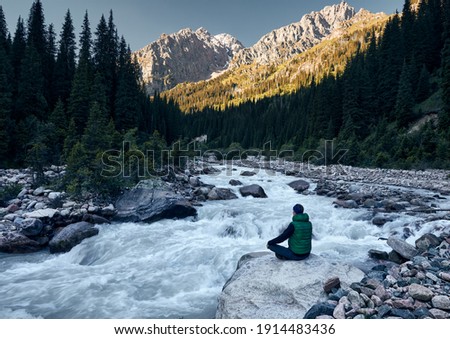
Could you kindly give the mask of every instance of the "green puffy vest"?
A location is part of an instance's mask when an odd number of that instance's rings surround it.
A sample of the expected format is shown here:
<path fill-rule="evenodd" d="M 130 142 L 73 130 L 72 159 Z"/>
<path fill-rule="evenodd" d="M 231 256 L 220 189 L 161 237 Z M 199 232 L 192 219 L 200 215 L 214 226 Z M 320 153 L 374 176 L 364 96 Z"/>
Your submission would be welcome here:
<path fill-rule="evenodd" d="M 312 225 L 309 221 L 309 215 L 305 213 L 303 214 L 294 215 L 292 223 L 295 229 L 294 234 L 290 237 L 288 241 L 289 247 L 294 253 L 299 255 L 306 254 L 311 252 L 312 230 Z"/>

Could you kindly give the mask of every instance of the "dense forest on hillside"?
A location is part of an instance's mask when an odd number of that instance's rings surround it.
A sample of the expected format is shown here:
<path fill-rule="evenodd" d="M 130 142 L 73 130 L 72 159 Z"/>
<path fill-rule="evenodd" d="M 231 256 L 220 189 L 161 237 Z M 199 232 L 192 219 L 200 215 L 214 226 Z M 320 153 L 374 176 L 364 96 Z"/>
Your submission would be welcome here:
<path fill-rule="evenodd" d="M 237 67 L 233 67 L 224 73 L 213 79 L 192 83 L 183 83 L 168 91 L 161 93 L 164 97 L 175 101 L 183 112 L 189 113 L 210 107 L 216 110 L 222 110 L 228 107 L 237 106 L 252 100 L 257 100 L 278 95 L 286 95 L 295 92 L 300 88 L 309 87 L 313 81 L 321 81 L 324 77 L 337 76 L 343 73 L 348 62 L 358 51 L 366 51 L 373 35 L 380 36 L 388 19 L 388 15 L 376 15 L 370 14 L 362 14 L 362 18 L 352 23 L 347 23 L 348 27 L 341 29 L 341 33 L 326 39 L 312 48 L 281 63 L 260 64 L 255 62 Z"/>
<path fill-rule="evenodd" d="M 210 108 L 185 116 L 173 102 L 168 102 L 157 94 L 149 98 L 144 89 L 139 69 L 124 38 L 119 36 L 111 12 L 108 19 L 102 17 L 92 33 L 87 12 L 77 42 L 70 12 L 66 13 L 64 23 L 58 36 L 52 24 L 46 25 L 42 1 L 35 0 L 26 22 L 19 17 L 14 35 L 8 32 L 4 13 L 0 5 L 0 168 L 17 167 L 30 167 L 36 172 L 36 185 L 46 184 L 44 174 L 46 167 L 53 165 L 67 165 L 66 174 L 58 184 L 68 192 L 77 195 L 110 195 L 141 180 L 142 152 L 152 151 L 156 153 L 181 140 L 181 146 L 201 135 L 208 135 L 208 143 L 202 145 L 203 149 L 236 150 L 247 148 L 262 148 L 269 140 L 275 149 L 295 150 L 297 159 L 301 159 L 306 150 L 323 148 L 326 140 L 335 140 L 335 147 L 350 150 L 340 163 L 362 166 L 413 168 L 450 168 L 450 0 L 427 0 L 415 11 L 411 10 L 407 0 L 402 14 L 395 15 L 387 24 L 381 37 L 372 34 L 367 50 L 357 49 L 342 74 L 330 74 L 288 95 L 279 95 L 221 110 Z M 144 164 L 151 168 L 162 161 L 157 157 Z M 113 164 L 121 164 L 120 168 L 113 168 Z"/>
<path fill-rule="evenodd" d="M 0 5 L 0 168 L 30 166 L 36 171 L 36 185 L 42 181 L 45 166 L 67 164 L 67 175 L 63 184 L 71 193 L 80 194 L 88 192 L 111 193 L 125 182 L 101 176 L 102 165 L 101 156 L 108 149 L 122 149 L 122 140 L 128 140 L 131 149 L 147 142 L 147 147 L 165 147 L 166 141 L 172 142 L 176 127 L 168 128 L 171 115 L 179 115 L 176 107 L 160 100 L 158 96 L 150 101 L 141 84 L 139 67 L 131 57 L 131 51 L 123 37 L 119 37 L 111 11 L 108 19 L 102 16 L 93 34 L 86 11 L 78 45 L 76 39 L 70 11 L 66 13 L 64 23 L 58 38 L 53 25 L 45 25 L 43 3 L 37 0 L 32 5 L 27 22 L 19 17 L 14 35 L 7 31 L 5 13 Z"/>
<path fill-rule="evenodd" d="M 220 111 L 208 109 L 186 116 L 184 134 L 192 137 L 204 134 L 208 135 L 210 146 L 220 148 L 232 144 L 236 148 L 261 148 L 269 140 L 276 149 L 288 149 L 296 151 L 296 157 L 301 160 L 305 151 L 323 147 L 326 140 L 335 140 L 335 148 L 349 150 L 341 162 L 349 165 L 405 168 L 450 168 L 450 0 L 428 0 L 421 3 L 417 11 L 411 9 L 410 2 L 406 1 L 403 12 L 394 16 L 387 24 L 381 38 L 373 36 L 367 51 L 358 51 L 348 64 L 343 74 L 338 76 L 329 76 L 290 95 L 273 97 L 258 101 L 254 101 Z"/>

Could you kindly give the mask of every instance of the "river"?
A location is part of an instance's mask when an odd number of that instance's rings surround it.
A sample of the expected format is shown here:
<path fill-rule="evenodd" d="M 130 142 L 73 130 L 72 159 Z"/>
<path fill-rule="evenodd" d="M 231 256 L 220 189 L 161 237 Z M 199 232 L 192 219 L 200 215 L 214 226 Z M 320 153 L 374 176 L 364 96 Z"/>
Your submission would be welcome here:
<path fill-rule="evenodd" d="M 198 217 L 184 220 L 166 220 L 150 224 L 127 223 L 96 226 L 101 230 L 98 236 L 86 240 L 66 254 L 53 255 L 46 251 L 27 255 L 12 255 L 0 254 L 0 318 L 72 318 L 115 319 L 214 318 L 217 300 L 223 286 L 233 273 L 240 257 L 249 252 L 266 250 L 265 245 L 267 241 L 276 236 L 289 224 L 293 204 L 302 203 L 310 216 L 314 229 L 313 253 L 328 258 L 357 264 L 366 261 L 368 249 L 388 250 L 387 245 L 378 237 L 384 237 L 394 230 L 414 221 L 416 217 L 405 215 L 381 228 L 371 225 L 372 212 L 361 209 L 338 209 L 333 206 L 333 199 L 314 195 L 299 195 L 287 185 L 293 178 L 279 174 L 274 176 L 262 171 L 253 177 L 239 177 L 239 171 L 232 172 L 235 178 L 247 184 L 259 183 L 265 190 L 269 199 L 241 198 L 229 201 L 208 202 L 198 209 Z M 230 172 L 224 171 L 219 175 L 201 177 L 201 181 L 221 187 L 229 187 Z M 237 188 L 233 188 L 239 196 Z"/>

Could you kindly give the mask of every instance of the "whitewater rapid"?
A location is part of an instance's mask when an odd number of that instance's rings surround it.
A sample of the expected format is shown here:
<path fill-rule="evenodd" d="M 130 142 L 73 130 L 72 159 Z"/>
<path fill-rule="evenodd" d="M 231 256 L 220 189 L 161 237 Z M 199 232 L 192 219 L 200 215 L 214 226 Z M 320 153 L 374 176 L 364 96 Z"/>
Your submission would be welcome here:
<path fill-rule="evenodd" d="M 12 255 L 0 254 L 0 318 L 112 318 L 116 319 L 169 318 L 214 318 L 218 298 L 224 284 L 232 275 L 241 256 L 253 251 L 265 251 L 267 241 L 278 235 L 290 222 L 292 206 L 297 203 L 303 204 L 312 221 L 314 229 L 313 253 L 334 260 L 355 263 L 366 261 L 368 249 L 388 250 L 385 242 L 378 240 L 394 230 L 414 221 L 414 217 L 405 215 L 382 228 L 372 225 L 372 213 L 362 209 L 349 210 L 334 208 L 333 199 L 314 195 L 299 195 L 287 185 L 293 178 L 278 174 L 274 176 L 262 171 L 253 177 L 240 177 L 238 169 L 231 173 L 223 170 L 220 175 L 200 177 L 204 183 L 230 188 L 239 196 L 238 188 L 229 186 L 229 179 L 239 179 L 245 184 L 259 184 L 267 193 L 269 199 L 241 198 L 228 201 L 206 202 L 203 207 L 198 207 L 198 217 L 184 220 L 166 220 L 150 224 L 127 223 L 97 226 L 100 231 L 99 235 L 86 240 L 66 254 L 51 255 L 47 251 L 26 255 Z"/>

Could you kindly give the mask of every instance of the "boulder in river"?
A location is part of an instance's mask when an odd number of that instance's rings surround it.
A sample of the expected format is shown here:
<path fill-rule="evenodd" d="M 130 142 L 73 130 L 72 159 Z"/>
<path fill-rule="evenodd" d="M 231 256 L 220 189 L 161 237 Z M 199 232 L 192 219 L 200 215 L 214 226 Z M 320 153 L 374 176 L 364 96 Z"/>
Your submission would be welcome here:
<path fill-rule="evenodd" d="M 244 171 L 239 175 L 247 177 L 255 176 L 258 173 L 251 171 Z"/>
<path fill-rule="evenodd" d="M 241 181 L 233 179 L 229 181 L 229 184 L 232 186 L 239 186 L 243 185 Z"/>
<path fill-rule="evenodd" d="M 85 239 L 89 238 L 98 234 L 99 230 L 95 228 L 93 224 L 85 222 L 80 222 L 78 223 L 72 224 L 64 228 L 50 241 L 49 246 L 51 253 L 61 253 L 68 252 L 74 247 L 79 244 Z"/>
<path fill-rule="evenodd" d="M 184 218 L 197 215 L 196 209 L 182 196 L 164 188 L 151 188 L 139 187 L 128 191 L 118 199 L 116 205 L 117 213 L 114 220 L 126 222 L 144 222 L 151 223 L 163 219 Z"/>
<path fill-rule="evenodd" d="M 238 199 L 238 198 L 230 189 L 224 188 L 219 188 L 215 187 L 209 192 L 207 196 L 209 200 L 229 200 Z"/>
<path fill-rule="evenodd" d="M 296 191 L 300 193 L 301 193 L 309 189 L 310 185 L 309 183 L 303 180 L 297 180 L 287 184 Z"/>
<path fill-rule="evenodd" d="M 243 187 L 240 188 L 240 192 L 243 197 L 252 196 L 255 198 L 267 198 L 267 196 L 264 190 L 261 186 L 254 184 L 255 185 L 251 185 Z"/>

